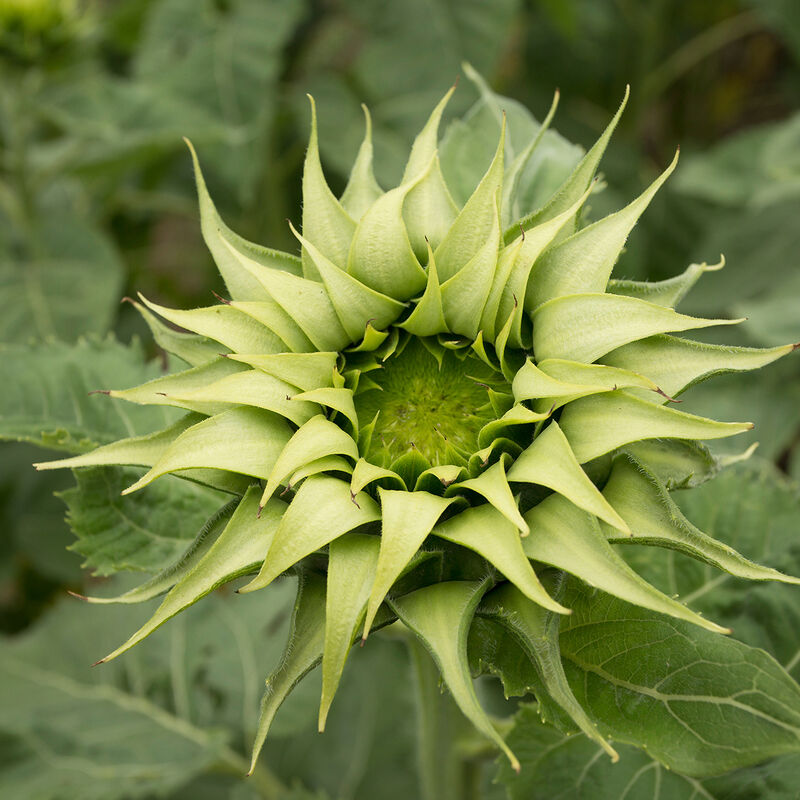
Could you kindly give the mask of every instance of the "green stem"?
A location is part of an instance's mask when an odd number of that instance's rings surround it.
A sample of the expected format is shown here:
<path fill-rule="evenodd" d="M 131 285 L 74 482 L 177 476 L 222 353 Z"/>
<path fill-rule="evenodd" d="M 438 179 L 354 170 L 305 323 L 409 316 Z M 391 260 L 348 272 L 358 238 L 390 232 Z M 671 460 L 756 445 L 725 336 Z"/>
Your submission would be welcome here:
<path fill-rule="evenodd" d="M 227 746 L 221 753 L 221 760 L 212 767 L 212 771 L 241 777 L 244 781 L 246 779 L 262 800 L 280 800 L 286 796 L 287 788 L 273 772 L 263 765 L 258 765 L 250 777 L 244 778 L 249 769 L 249 762 L 242 755 Z"/>
<path fill-rule="evenodd" d="M 440 676 L 435 664 L 425 649 L 413 638 L 405 637 L 409 650 L 416 692 L 417 710 L 417 741 L 421 796 L 422 800 L 480 800 L 482 795 L 481 764 L 463 751 L 462 743 L 464 738 L 471 728 L 448 693 L 443 693 L 440 688 Z"/>

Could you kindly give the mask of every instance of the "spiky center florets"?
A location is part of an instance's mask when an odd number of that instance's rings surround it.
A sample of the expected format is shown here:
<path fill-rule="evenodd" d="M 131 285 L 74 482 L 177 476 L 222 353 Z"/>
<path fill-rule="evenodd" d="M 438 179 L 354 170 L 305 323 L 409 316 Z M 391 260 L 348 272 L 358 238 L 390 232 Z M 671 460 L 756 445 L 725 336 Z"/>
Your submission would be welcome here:
<path fill-rule="evenodd" d="M 388 467 L 398 459 L 416 450 L 433 466 L 449 464 L 464 464 L 478 448 L 478 434 L 481 428 L 495 417 L 488 395 L 489 383 L 496 380 L 498 375 L 474 356 L 439 348 L 439 359 L 418 339 L 411 337 L 400 352 L 387 359 L 381 369 L 372 371 L 369 375 L 375 386 L 357 395 L 355 404 L 361 426 L 366 426 L 377 417 L 368 449 L 364 455 L 369 461 Z"/>

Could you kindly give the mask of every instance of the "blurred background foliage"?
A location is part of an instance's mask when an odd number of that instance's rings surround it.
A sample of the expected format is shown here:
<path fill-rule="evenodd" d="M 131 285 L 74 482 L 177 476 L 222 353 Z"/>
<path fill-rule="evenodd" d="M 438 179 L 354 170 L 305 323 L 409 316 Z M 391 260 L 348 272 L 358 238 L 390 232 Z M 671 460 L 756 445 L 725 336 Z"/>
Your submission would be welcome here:
<path fill-rule="evenodd" d="M 113 475 L 91 476 L 114 510 L 114 521 L 101 520 L 66 476 L 33 473 L 38 447 L 72 451 L 153 426 L 152 410 L 135 409 L 123 420 L 85 397 L 91 389 L 134 384 L 164 367 L 142 321 L 119 297 L 138 291 L 169 306 L 207 305 L 222 286 L 201 239 L 190 160 L 181 136 L 196 144 L 213 195 L 230 226 L 249 239 L 294 250 L 285 218 L 299 222 L 301 172 L 309 121 L 307 91 L 318 100 L 323 158 L 333 190 L 342 188 L 363 131 L 362 101 L 373 114 L 377 176 L 385 187 L 399 179 L 408 146 L 432 107 L 469 61 L 501 93 L 543 117 L 557 86 L 562 96 L 554 127 L 569 141 L 586 148 L 597 138 L 630 82 L 632 99 L 603 162 L 605 189 L 592 198 L 591 216 L 609 213 L 640 192 L 681 147 L 681 164 L 632 235 L 615 277 L 661 279 L 679 273 L 688 263 L 727 259 L 724 271 L 706 275 L 681 310 L 750 318 L 733 336 L 736 344 L 769 345 L 800 339 L 800 5 L 794 0 L 492 0 L 79 0 L 1 0 L 0 19 L 0 437 L 10 439 L 0 459 L 0 628 L 9 638 L 0 670 L 6 674 L 0 724 L 0 795 L 19 797 L 411 797 L 416 793 L 412 691 L 396 691 L 375 677 L 390 673 L 394 687 L 405 687 L 410 667 L 397 642 L 377 643 L 358 656 L 332 729 L 323 739 L 313 736 L 314 687 L 298 692 L 285 712 L 271 755 L 282 765 L 278 791 L 267 773 L 244 785 L 239 778 L 263 678 L 288 619 L 288 597 L 276 596 L 268 614 L 251 597 L 232 606 L 219 597 L 214 615 L 191 615 L 103 672 L 83 669 L 134 624 L 125 608 L 116 613 L 62 600 L 66 590 L 86 591 L 82 555 L 99 576 L 105 574 L 99 548 L 82 546 L 93 535 L 141 538 L 129 566 L 146 571 L 154 554 L 177 553 L 205 514 L 204 500 L 167 484 L 163 491 L 187 514 L 153 521 L 115 497 Z M 795 357 L 755 375 L 727 376 L 694 390 L 682 409 L 756 422 L 762 465 L 781 500 L 795 532 L 800 516 L 795 479 L 800 477 L 800 367 Z M 451 120 L 476 100 L 476 89 L 464 80 L 447 111 Z M 42 670 L 40 689 L 29 698 L 14 681 L 20 670 Z M 750 786 L 756 798 L 764 776 L 751 770 L 726 787 Z M 140 767 L 166 750 L 171 753 L 170 770 Z M 729 505 L 737 491 L 728 484 L 706 496 Z M 237 741 L 225 740 L 222 724 L 242 732 Z M 158 540 L 158 524 L 174 533 L 172 540 Z M 458 727 L 443 698 L 442 718 Z M 90 743 L 74 728 L 96 732 Z M 788 571 L 800 572 L 797 550 Z M 64 520 L 66 506 L 79 543 Z"/>

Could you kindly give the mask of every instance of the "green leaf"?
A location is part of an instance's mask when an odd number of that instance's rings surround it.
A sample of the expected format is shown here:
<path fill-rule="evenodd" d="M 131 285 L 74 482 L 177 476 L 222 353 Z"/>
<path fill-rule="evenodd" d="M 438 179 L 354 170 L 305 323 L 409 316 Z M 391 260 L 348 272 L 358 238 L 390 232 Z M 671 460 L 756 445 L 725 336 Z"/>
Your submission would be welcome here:
<path fill-rule="evenodd" d="M 252 487 L 245 495 L 223 531 L 197 563 L 173 586 L 151 618 L 124 643 L 97 663 L 104 663 L 114 659 L 137 644 L 170 619 L 217 588 L 240 576 L 253 572 L 263 562 L 286 508 L 286 504 L 274 498 L 258 515 L 258 487 Z"/>
<path fill-rule="evenodd" d="M 542 399 L 541 408 L 557 408 L 580 397 L 622 388 L 636 387 L 654 391 L 659 389 L 652 380 L 632 371 L 599 364 L 587 364 L 559 359 L 547 359 L 536 365 L 530 360 L 513 376 L 512 389 L 517 402 L 533 399 Z"/>
<path fill-rule="evenodd" d="M 603 731 L 618 741 L 634 743 L 671 769 L 697 778 L 760 762 L 775 755 L 797 752 L 800 747 L 800 688 L 769 654 L 727 637 L 723 638 L 598 593 L 591 594 L 576 585 L 566 592 L 575 613 L 561 624 L 561 649 L 567 675 L 578 699 L 591 715 L 603 721 Z M 646 643 L 647 658 L 643 660 L 641 643 Z M 630 635 L 634 628 L 637 632 L 635 642 Z"/>
<path fill-rule="evenodd" d="M 255 770 L 258 758 L 278 709 L 298 682 L 322 660 L 325 631 L 326 587 L 324 578 L 309 572 L 301 572 L 298 579 L 297 595 L 291 620 L 289 638 L 280 663 L 266 681 L 266 688 L 261 701 L 261 708 L 257 731 L 253 745 L 249 775 Z"/>
<path fill-rule="evenodd" d="M 548 564 L 578 577 L 587 584 L 648 609 L 685 620 L 712 631 L 726 633 L 727 629 L 707 620 L 653 587 L 633 571 L 606 540 L 596 519 L 579 508 L 560 495 L 554 493 L 525 514 L 533 534 L 522 541 L 526 557 Z"/>
<path fill-rule="evenodd" d="M 564 496 L 577 506 L 599 517 L 625 533 L 630 533 L 627 524 L 602 495 L 581 467 L 567 438 L 554 420 L 514 462 L 508 473 L 509 480 L 545 486 Z"/>
<path fill-rule="evenodd" d="M 444 313 L 441 290 L 434 255 L 429 243 L 428 248 L 427 281 L 424 293 L 415 305 L 409 317 L 397 326 L 418 337 L 424 337 L 449 332 Z"/>
<path fill-rule="evenodd" d="M 239 591 L 249 592 L 265 587 L 281 574 L 305 557 L 328 544 L 338 537 L 356 528 L 379 519 L 380 511 L 374 500 L 364 493 L 352 496 L 347 482 L 325 475 L 314 475 L 307 478 L 301 485 L 283 517 L 258 575 Z"/>
<path fill-rule="evenodd" d="M 797 601 L 798 587 L 776 582 L 746 582 L 707 564 L 687 557 L 676 550 L 631 547 L 624 550 L 628 560 L 640 574 L 667 593 L 681 596 L 705 613 L 723 621 L 733 629 L 737 638 L 749 645 L 767 650 L 797 679 L 800 675 L 800 626 Z M 724 471 L 713 480 L 689 492 L 678 492 L 674 496 L 686 516 L 721 542 L 754 561 L 794 575 L 800 574 L 796 532 L 800 497 L 796 483 L 789 481 L 770 464 L 754 459 Z"/>
<path fill-rule="evenodd" d="M 171 443 L 146 474 L 125 490 L 123 494 L 129 494 L 142 488 L 160 476 L 181 470 L 206 469 L 225 470 L 240 474 L 264 479 L 268 478 L 283 448 L 290 438 L 290 429 L 284 420 L 269 412 L 242 406 L 203 420 L 184 431 Z M 229 447 L 232 441 L 238 442 L 236 448 Z"/>
<path fill-rule="evenodd" d="M 399 617 L 416 635 L 430 653 L 437 665 L 444 681 L 462 712 L 482 734 L 494 742 L 506 755 L 513 769 L 519 771 L 519 763 L 479 704 L 469 670 L 467 655 L 467 634 L 477 606 L 487 587 L 487 582 L 452 581 L 435 584 L 389 601 Z"/>
<path fill-rule="evenodd" d="M 266 353 L 279 352 L 285 349 L 285 345 L 277 335 L 248 315 L 229 305 L 220 305 L 189 310 L 171 309 L 152 303 L 140 294 L 139 297 L 148 308 L 174 324 L 193 332 L 215 340 L 234 352 L 255 353 Z"/>
<path fill-rule="evenodd" d="M 352 477 L 350 487 L 352 494 L 356 494 L 370 484 L 378 480 L 388 480 L 402 488 L 405 488 L 402 479 L 395 473 L 390 470 L 375 465 L 368 462 L 363 457 L 358 459 L 352 473 Z"/>
<path fill-rule="evenodd" d="M 705 272 L 717 271 L 723 267 L 725 262 L 724 258 L 716 265 L 700 264 L 691 264 L 683 273 L 672 278 L 659 281 L 643 281 L 619 280 L 613 279 L 608 282 L 607 291 L 614 294 L 633 297 L 666 307 L 676 307 Z"/>
<path fill-rule="evenodd" d="M 627 103 L 630 91 L 626 85 L 626 91 L 619 109 L 601 136 L 580 162 L 558 190 L 541 209 L 523 218 L 519 224 L 508 229 L 505 234 L 505 242 L 508 243 L 519 235 L 519 228 L 526 230 L 553 218 L 574 204 L 587 190 L 593 181 L 597 168 L 609 141 Z"/>
<path fill-rule="evenodd" d="M 308 402 L 324 406 L 341 414 L 351 423 L 354 433 L 354 438 L 357 438 L 359 427 L 357 415 L 353 400 L 353 390 L 346 388 L 323 387 L 296 394 L 291 397 L 291 401 L 296 401 L 301 404 Z"/>
<path fill-rule="evenodd" d="M 31 210 L 27 225 L 10 225 L 6 231 L 0 218 L 0 293 L 3 299 L 0 321 L 0 342 L 28 343 L 33 339 L 47 339 L 52 337 L 71 342 L 85 334 L 105 335 L 114 320 L 116 303 L 123 284 L 124 268 L 114 244 L 104 231 L 75 210 L 88 202 L 87 198 L 62 191 L 64 199 L 47 207 Z"/>
<path fill-rule="evenodd" d="M 120 493 L 132 480 L 131 471 L 108 468 L 95 468 L 75 471 L 76 486 L 59 494 L 67 507 L 67 519 L 78 540 L 68 548 L 84 557 L 83 567 L 92 569 L 95 575 L 108 575 L 121 570 L 157 571 L 177 559 L 186 564 L 186 557 L 181 555 L 198 530 L 202 528 L 201 541 L 207 542 L 213 539 L 204 523 L 225 500 L 219 494 L 193 483 L 172 477 L 158 483 L 144 501 L 140 496 L 122 497 Z M 157 580 L 148 582 L 147 590 L 139 589 L 128 592 L 123 602 L 138 602 L 166 590 L 163 575 Z M 195 554 L 202 550 L 193 544 L 189 549 Z"/>
<path fill-rule="evenodd" d="M 561 661 L 559 646 L 559 632 L 560 616 L 546 610 L 528 599 L 514 587 L 504 583 L 490 592 L 484 597 L 477 611 L 478 616 L 492 619 L 509 632 L 531 662 L 535 665 L 541 681 L 547 693 L 565 711 L 584 734 L 600 746 L 611 758 L 613 764 L 620 759 L 615 750 L 602 736 L 575 697 L 568 683 Z"/>
<path fill-rule="evenodd" d="M 358 449 L 354 439 L 338 426 L 320 414 L 312 418 L 298 429 L 285 444 L 270 470 L 263 496 L 265 502 L 285 478 L 301 467 L 312 461 L 331 455 L 344 455 L 356 460 L 358 459 Z"/>
<path fill-rule="evenodd" d="M 590 363 L 620 346 L 655 334 L 702 328 L 717 325 L 737 324 L 740 320 L 693 318 L 636 298 L 605 294 L 577 294 L 558 297 L 538 307 L 533 315 L 534 326 L 533 345 L 537 361 L 553 358 L 559 358 Z"/>
<path fill-rule="evenodd" d="M 231 360 L 217 357 L 213 360 L 196 367 L 159 377 L 128 389 L 119 390 L 113 389 L 106 392 L 111 397 L 143 405 L 167 405 L 194 411 L 201 414 L 208 415 L 225 410 L 225 406 L 221 403 L 203 402 L 199 401 L 182 403 L 168 395 L 174 393 L 191 392 L 225 377 L 244 371 L 245 367 Z"/>
<path fill-rule="evenodd" d="M 319 153 L 316 106 L 314 99 L 308 95 L 311 106 L 311 130 L 304 168 L 302 185 L 303 203 L 302 227 L 304 237 L 311 242 L 331 261 L 342 269 L 346 266 L 352 239 L 356 231 L 356 223 L 344 209 L 329 188 L 322 170 Z M 319 280 L 319 274 L 309 253 L 304 251 L 302 255 L 304 277 L 314 280 Z"/>
<path fill-rule="evenodd" d="M 521 515 L 516 501 L 509 486 L 506 474 L 505 464 L 501 459 L 484 471 L 477 477 L 461 481 L 447 488 L 449 493 L 453 493 L 458 490 L 468 489 L 481 495 L 508 520 L 517 527 L 523 537 L 529 533 L 528 527 Z"/>
<path fill-rule="evenodd" d="M 784 575 L 773 569 L 759 565 L 745 558 L 729 546 L 705 534 L 689 522 L 669 495 L 665 486 L 642 464 L 629 456 L 623 455 L 616 458 L 603 494 L 630 526 L 633 535 L 621 538 L 617 532 L 607 529 L 606 534 L 611 542 L 656 545 L 673 549 L 710 564 L 735 576 L 752 580 L 773 580 L 800 584 L 800 579 Z"/>
<path fill-rule="evenodd" d="M 548 249 L 538 260 L 534 268 L 529 292 L 526 298 L 526 309 L 532 311 L 544 303 L 555 298 L 574 294 L 604 292 L 612 270 L 632 229 L 658 190 L 675 168 L 678 159 L 677 153 L 672 163 L 646 191 L 626 207 L 580 230 L 560 243 Z"/>
<path fill-rule="evenodd" d="M 552 599 L 541 584 L 525 555 L 517 526 L 507 520 L 490 503 L 466 509 L 433 529 L 435 535 L 477 552 L 492 564 L 532 601 L 556 613 L 569 614 L 569 609 Z"/>
<path fill-rule="evenodd" d="M 250 365 L 305 391 L 332 385 L 338 354 L 334 352 L 264 354 L 251 355 L 245 354 L 229 354 L 227 358 Z"/>
<path fill-rule="evenodd" d="M 497 265 L 498 251 L 500 243 L 499 210 L 497 205 L 500 190 L 494 197 L 495 214 L 492 225 L 485 233 L 483 242 L 466 264 L 442 283 L 441 290 L 442 306 L 448 329 L 452 332 L 466 336 L 473 341 L 477 335 L 483 311 L 490 294 Z M 442 255 L 447 258 L 447 249 Z"/>
<path fill-rule="evenodd" d="M 752 370 L 769 364 L 794 350 L 795 346 L 791 344 L 767 349 L 715 345 L 663 335 L 659 335 L 628 344 L 603 356 L 604 363 L 635 371 L 645 370 L 664 392 L 673 397 L 678 395 L 695 384 L 722 373 Z"/>
<path fill-rule="evenodd" d="M 629 443 L 624 449 L 649 469 L 669 490 L 695 487 L 713 478 L 724 465 L 723 460 L 714 456 L 705 444 L 696 441 L 671 439 L 654 439 Z M 744 458 L 748 457 L 752 450 L 753 446 L 746 452 Z"/>
<path fill-rule="evenodd" d="M 503 123 L 496 152 L 489 168 L 479 184 L 449 229 L 445 237 L 434 252 L 440 277 L 444 284 L 456 275 L 486 247 L 487 239 L 499 239 L 499 234 L 495 232 L 499 225 L 498 194 L 502 187 L 503 171 L 503 157 L 505 137 L 505 127 Z M 498 240 L 494 246 L 495 255 L 499 246 Z"/>
<path fill-rule="evenodd" d="M 368 324 L 373 322 L 376 329 L 384 329 L 399 316 L 404 309 L 404 304 L 376 291 L 345 272 L 325 257 L 315 246 L 305 239 L 291 226 L 294 234 L 302 244 L 304 249 L 320 276 L 343 327 L 352 341 L 358 341 L 363 337 Z"/>
<path fill-rule="evenodd" d="M 431 246 L 434 250 L 443 239 L 458 213 L 458 208 L 452 198 L 441 171 L 437 150 L 438 132 L 442 114 L 454 91 L 454 85 L 434 109 L 425 125 L 414 141 L 405 169 L 402 182 L 405 183 L 424 175 L 408 194 L 403 205 L 403 216 L 411 245 L 418 259 L 422 260 Z"/>
<path fill-rule="evenodd" d="M 196 334 L 177 331 L 161 320 L 140 303 L 130 298 L 126 298 L 142 317 L 150 330 L 156 343 L 165 351 L 180 358 L 192 367 L 201 366 L 219 357 L 219 345 L 214 341 Z"/>
<path fill-rule="evenodd" d="M 365 104 L 361 105 L 365 118 L 365 135 L 350 173 L 347 185 L 341 197 L 341 205 L 354 221 L 358 222 L 366 211 L 383 193 L 374 176 L 373 167 L 372 120 L 369 110 Z"/>
<path fill-rule="evenodd" d="M 225 747 L 225 737 L 164 709 L 151 693 L 145 696 L 140 683 L 135 691 L 125 679 L 124 671 L 113 668 L 89 670 L 87 652 L 110 641 L 117 632 L 108 615 L 90 616 L 88 607 L 67 600 L 20 637 L 4 639 L 0 652 L 0 734 L 6 760 L 0 776 L 0 790 L 5 796 L 73 800 L 101 800 L 151 797 L 155 794 L 170 794 L 221 760 L 231 767 L 243 760 Z M 168 682 L 168 673 L 159 677 Z"/>
<path fill-rule="evenodd" d="M 217 380 L 211 380 L 194 388 L 187 388 L 164 386 L 162 390 L 167 399 L 190 408 L 211 413 L 227 412 L 233 406 L 246 406 L 270 411 L 287 419 L 297 426 L 301 426 L 321 411 L 316 402 L 307 402 L 298 398 L 295 387 L 260 370 L 251 369 L 227 375 Z M 233 363 L 228 359 L 220 359 L 224 362 Z"/>
<path fill-rule="evenodd" d="M 394 583 L 400 576 L 433 528 L 442 513 L 453 502 L 453 498 L 444 498 L 425 492 L 379 489 L 381 528 L 380 551 L 374 581 L 371 587 L 362 637 L 367 637 L 380 606 Z"/>
<path fill-rule="evenodd" d="M 245 301 L 262 300 L 270 298 L 264 289 L 248 270 L 244 269 L 239 259 L 235 256 L 233 251 L 238 251 L 266 268 L 284 270 L 298 275 L 301 270 L 300 262 L 295 256 L 258 245 L 244 239 L 232 231 L 221 218 L 208 192 L 195 150 L 190 141 L 185 139 L 190 151 L 194 168 L 200 211 L 201 228 L 204 240 L 213 257 L 232 299 Z"/>
<path fill-rule="evenodd" d="M 267 299 L 253 302 L 237 301 L 230 301 L 226 303 L 233 308 L 246 314 L 263 325 L 278 337 L 285 345 L 280 349 L 300 353 L 314 352 L 314 345 L 290 315 L 273 299 Z"/>
<path fill-rule="evenodd" d="M 98 395 L 88 396 L 89 392 L 112 385 L 125 386 L 148 380 L 158 374 L 156 364 L 146 362 L 140 345 L 136 342 L 129 346 L 108 340 L 83 340 L 74 345 L 52 342 L 29 346 L 0 344 L 0 375 L 6 388 L 0 399 L 0 439 L 29 442 L 39 446 L 67 452 L 80 452 L 121 437 L 150 431 L 171 421 L 174 417 L 170 409 L 126 407 Z"/>
<path fill-rule="evenodd" d="M 500 251 L 492 292 L 484 310 L 483 328 L 489 338 L 493 338 L 496 328 L 513 313 L 514 319 L 510 340 L 515 347 L 522 347 L 522 321 L 526 295 L 530 289 L 530 276 L 536 262 L 540 255 L 578 211 L 590 194 L 588 189 L 577 201 L 564 212 L 528 230 Z"/>
<path fill-rule="evenodd" d="M 380 545 L 380 540 L 377 536 L 352 533 L 340 537 L 330 543 L 327 582 L 324 650 L 322 661 L 322 691 L 318 726 L 321 733 L 324 729 L 330 706 L 336 693 L 350 648 L 363 621 L 371 588 L 374 581 Z"/>
<path fill-rule="evenodd" d="M 150 579 L 139 585 L 116 596 L 79 596 L 85 601 L 95 604 L 105 604 L 114 603 L 129 604 L 143 602 L 166 592 L 195 566 L 222 532 L 239 502 L 238 497 L 227 503 L 210 516 L 202 526 L 194 539 L 175 561 L 165 567 Z"/>
<path fill-rule="evenodd" d="M 313 280 L 308 280 L 283 271 L 265 269 L 255 261 L 241 254 L 236 254 L 243 267 L 249 271 L 259 282 L 269 295 L 297 325 L 319 351 L 339 350 L 349 343 L 348 336 L 342 327 L 332 303 L 323 285 Z M 261 353 L 280 352 L 286 348 L 280 347 L 275 350 L 260 348 L 235 347 L 230 349 L 243 353 Z"/>
<path fill-rule="evenodd" d="M 425 286 L 426 276 L 415 254 L 402 216 L 404 203 L 409 193 L 419 182 L 422 176 L 417 176 L 380 196 L 362 217 L 354 236 L 347 260 L 347 272 L 363 284 L 388 297 L 405 300 L 415 295 Z"/>
<path fill-rule="evenodd" d="M 764 794 L 751 794 L 755 786 L 737 771 L 726 778 L 703 781 L 677 773 L 665 767 L 646 752 L 629 745 L 617 744 L 621 759 L 616 764 L 603 757 L 597 745 L 584 736 L 566 736 L 540 720 L 534 705 L 524 705 L 517 714 L 508 741 L 520 758 L 522 768 L 518 776 L 501 763 L 497 779 L 505 785 L 510 800 L 567 800 L 619 800 L 623 798 L 658 798 L 662 800 L 747 800 L 790 800 L 791 794 L 773 795 L 771 789 L 777 784 L 791 786 L 791 777 L 784 774 L 783 779 L 774 775 L 772 765 L 780 762 L 770 762 L 763 767 L 770 789 Z M 744 794 L 730 794 L 728 790 L 742 790 Z M 715 789 L 715 784 L 721 787 L 721 792 Z"/>
<path fill-rule="evenodd" d="M 126 465 L 153 466 L 177 437 L 203 419 L 199 414 L 189 413 L 162 430 L 149 434 L 122 439 L 100 447 L 87 453 L 68 458 L 33 464 L 37 470 L 42 470 L 109 465 Z"/>
<path fill-rule="evenodd" d="M 643 439 L 667 438 L 690 439 L 715 439 L 738 434 L 752 429 L 752 423 L 718 422 L 653 404 L 622 391 L 616 391 L 579 399 L 567 405 L 561 417 L 561 427 L 579 463 L 584 463 L 626 444 Z"/>

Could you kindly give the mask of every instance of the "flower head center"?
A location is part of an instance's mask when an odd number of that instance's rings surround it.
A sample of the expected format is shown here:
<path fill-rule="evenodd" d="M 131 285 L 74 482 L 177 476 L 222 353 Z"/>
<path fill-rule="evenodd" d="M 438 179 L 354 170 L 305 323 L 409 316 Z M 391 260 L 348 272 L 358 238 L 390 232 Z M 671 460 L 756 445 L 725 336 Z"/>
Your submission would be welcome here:
<path fill-rule="evenodd" d="M 388 467 L 400 458 L 416 451 L 432 466 L 447 464 L 463 464 L 478 448 L 478 433 L 485 424 L 495 418 L 488 394 L 488 382 L 496 383 L 497 374 L 471 353 L 453 351 L 437 347 L 437 357 L 419 339 L 412 337 L 398 353 L 388 358 L 379 369 L 367 373 L 376 386 L 356 394 L 355 402 L 360 424 L 367 427 L 377 417 L 365 457 L 372 462 Z"/>

